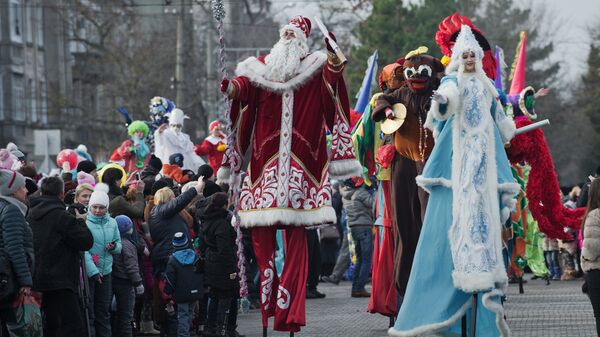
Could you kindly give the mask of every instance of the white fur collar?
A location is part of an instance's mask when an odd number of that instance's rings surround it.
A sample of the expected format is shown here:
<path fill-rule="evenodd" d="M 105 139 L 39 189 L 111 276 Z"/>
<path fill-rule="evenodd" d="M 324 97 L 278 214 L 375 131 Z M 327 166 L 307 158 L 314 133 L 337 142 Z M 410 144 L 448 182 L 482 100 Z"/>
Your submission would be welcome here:
<path fill-rule="evenodd" d="M 209 142 L 209 143 L 213 145 L 217 145 L 220 142 L 224 144 L 226 144 L 227 143 L 225 138 L 216 137 L 212 135 L 209 136 L 204 139 Z"/>
<path fill-rule="evenodd" d="M 303 85 L 322 69 L 323 65 L 327 62 L 327 55 L 322 52 L 318 51 L 308 55 L 301 63 L 299 74 L 286 82 L 281 83 L 272 81 L 264 78 L 264 74 L 266 71 L 266 65 L 260 61 L 255 57 L 251 57 L 240 63 L 238 65 L 235 72 L 237 76 L 245 76 L 255 85 L 276 93 L 282 93 L 290 90 L 294 90 Z"/>

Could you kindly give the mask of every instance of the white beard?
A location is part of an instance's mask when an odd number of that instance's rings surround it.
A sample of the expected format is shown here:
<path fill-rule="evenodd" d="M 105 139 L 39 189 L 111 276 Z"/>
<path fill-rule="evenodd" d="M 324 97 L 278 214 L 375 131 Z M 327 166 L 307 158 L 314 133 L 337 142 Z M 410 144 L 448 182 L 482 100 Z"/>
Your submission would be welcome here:
<path fill-rule="evenodd" d="M 305 42 L 297 38 L 290 40 L 280 39 L 271 50 L 269 55 L 265 58 L 266 70 L 264 76 L 265 79 L 282 83 L 287 81 L 298 74 L 302 59 L 308 55 L 308 46 Z"/>

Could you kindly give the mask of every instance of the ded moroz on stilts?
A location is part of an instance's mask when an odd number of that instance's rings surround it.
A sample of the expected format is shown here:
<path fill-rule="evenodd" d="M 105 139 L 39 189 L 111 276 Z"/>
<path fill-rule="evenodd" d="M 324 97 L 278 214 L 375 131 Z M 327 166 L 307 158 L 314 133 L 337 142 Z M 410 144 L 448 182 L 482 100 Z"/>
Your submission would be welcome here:
<path fill-rule="evenodd" d="M 251 228 L 253 245 L 261 277 L 261 311 L 265 335 L 269 317 L 274 317 L 274 330 L 296 333 L 305 325 L 305 300 L 308 258 L 307 253 L 306 228 L 336 222 L 335 212 L 331 205 L 331 177 L 342 179 L 361 175 L 361 167 L 354 155 L 349 127 L 349 103 L 343 75 L 344 61 L 332 46 L 336 38 L 330 33 L 325 38 L 328 52 L 309 52 L 307 43 L 311 30 L 311 20 L 297 15 L 280 30 L 280 38 L 268 55 L 249 58 L 238 64 L 233 78 L 222 80 L 221 91 L 232 101 L 228 120 L 231 130 L 230 148 L 217 175 L 219 180 L 234 179 L 229 186 L 236 187 L 235 180 L 241 169 L 241 157 L 251 148 L 250 162 L 236 204 L 239 209 L 239 220 L 242 227 Z M 285 230 L 286 254 L 285 266 L 281 278 L 277 276 L 274 258 L 277 228 Z M 332 134 L 331 156 L 328 153 L 326 135 L 328 129 Z"/>

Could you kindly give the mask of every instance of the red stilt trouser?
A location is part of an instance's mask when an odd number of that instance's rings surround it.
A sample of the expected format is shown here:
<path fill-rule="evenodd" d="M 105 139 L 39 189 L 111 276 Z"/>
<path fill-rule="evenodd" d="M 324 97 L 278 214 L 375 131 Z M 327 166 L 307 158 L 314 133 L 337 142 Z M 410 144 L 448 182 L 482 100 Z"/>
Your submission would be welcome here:
<path fill-rule="evenodd" d="M 308 270 L 306 231 L 304 227 L 285 227 L 285 261 L 282 276 L 278 278 L 274 259 L 276 248 L 276 227 L 257 227 L 252 229 L 252 238 L 254 251 L 260 271 L 261 284 L 260 289 L 262 322 L 264 327 L 268 326 L 268 318 L 274 315 L 274 329 L 280 331 L 298 332 L 306 324 L 305 311 L 306 283 Z"/>
<path fill-rule="evenodd" d="M 393 271 L 394 273 L 394 241 L 393 218 L 391 208 L 391 191 L 390 180 L 381 182 L 381 191 L 383 195 L 377 199 L 376 209 L 382 217 L 382 226 L 375 226 L 376 231 L 374 239 L 374 245 L 372 271 L 372 289 L 371 296 L 367 311 L 371 313 L 378 313 L 390 317 L 395 317 L 398 311 L 397 300 L 397 290 L 394 284 Z"/>

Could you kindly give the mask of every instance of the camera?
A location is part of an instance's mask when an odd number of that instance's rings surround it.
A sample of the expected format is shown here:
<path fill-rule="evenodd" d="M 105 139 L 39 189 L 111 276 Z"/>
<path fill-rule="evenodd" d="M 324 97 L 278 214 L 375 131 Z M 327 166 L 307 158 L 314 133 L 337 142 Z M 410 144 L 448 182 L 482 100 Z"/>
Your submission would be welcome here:
<path fill-rule="evenodd" d="M 76 215 L 75 210 L 77 210 L 80 214 L 84 214 L 88 212 L 88 207 L 82 204 L 76 203 L 68 206 L 67 207 L 67 211 L 73 215 Z"/>

